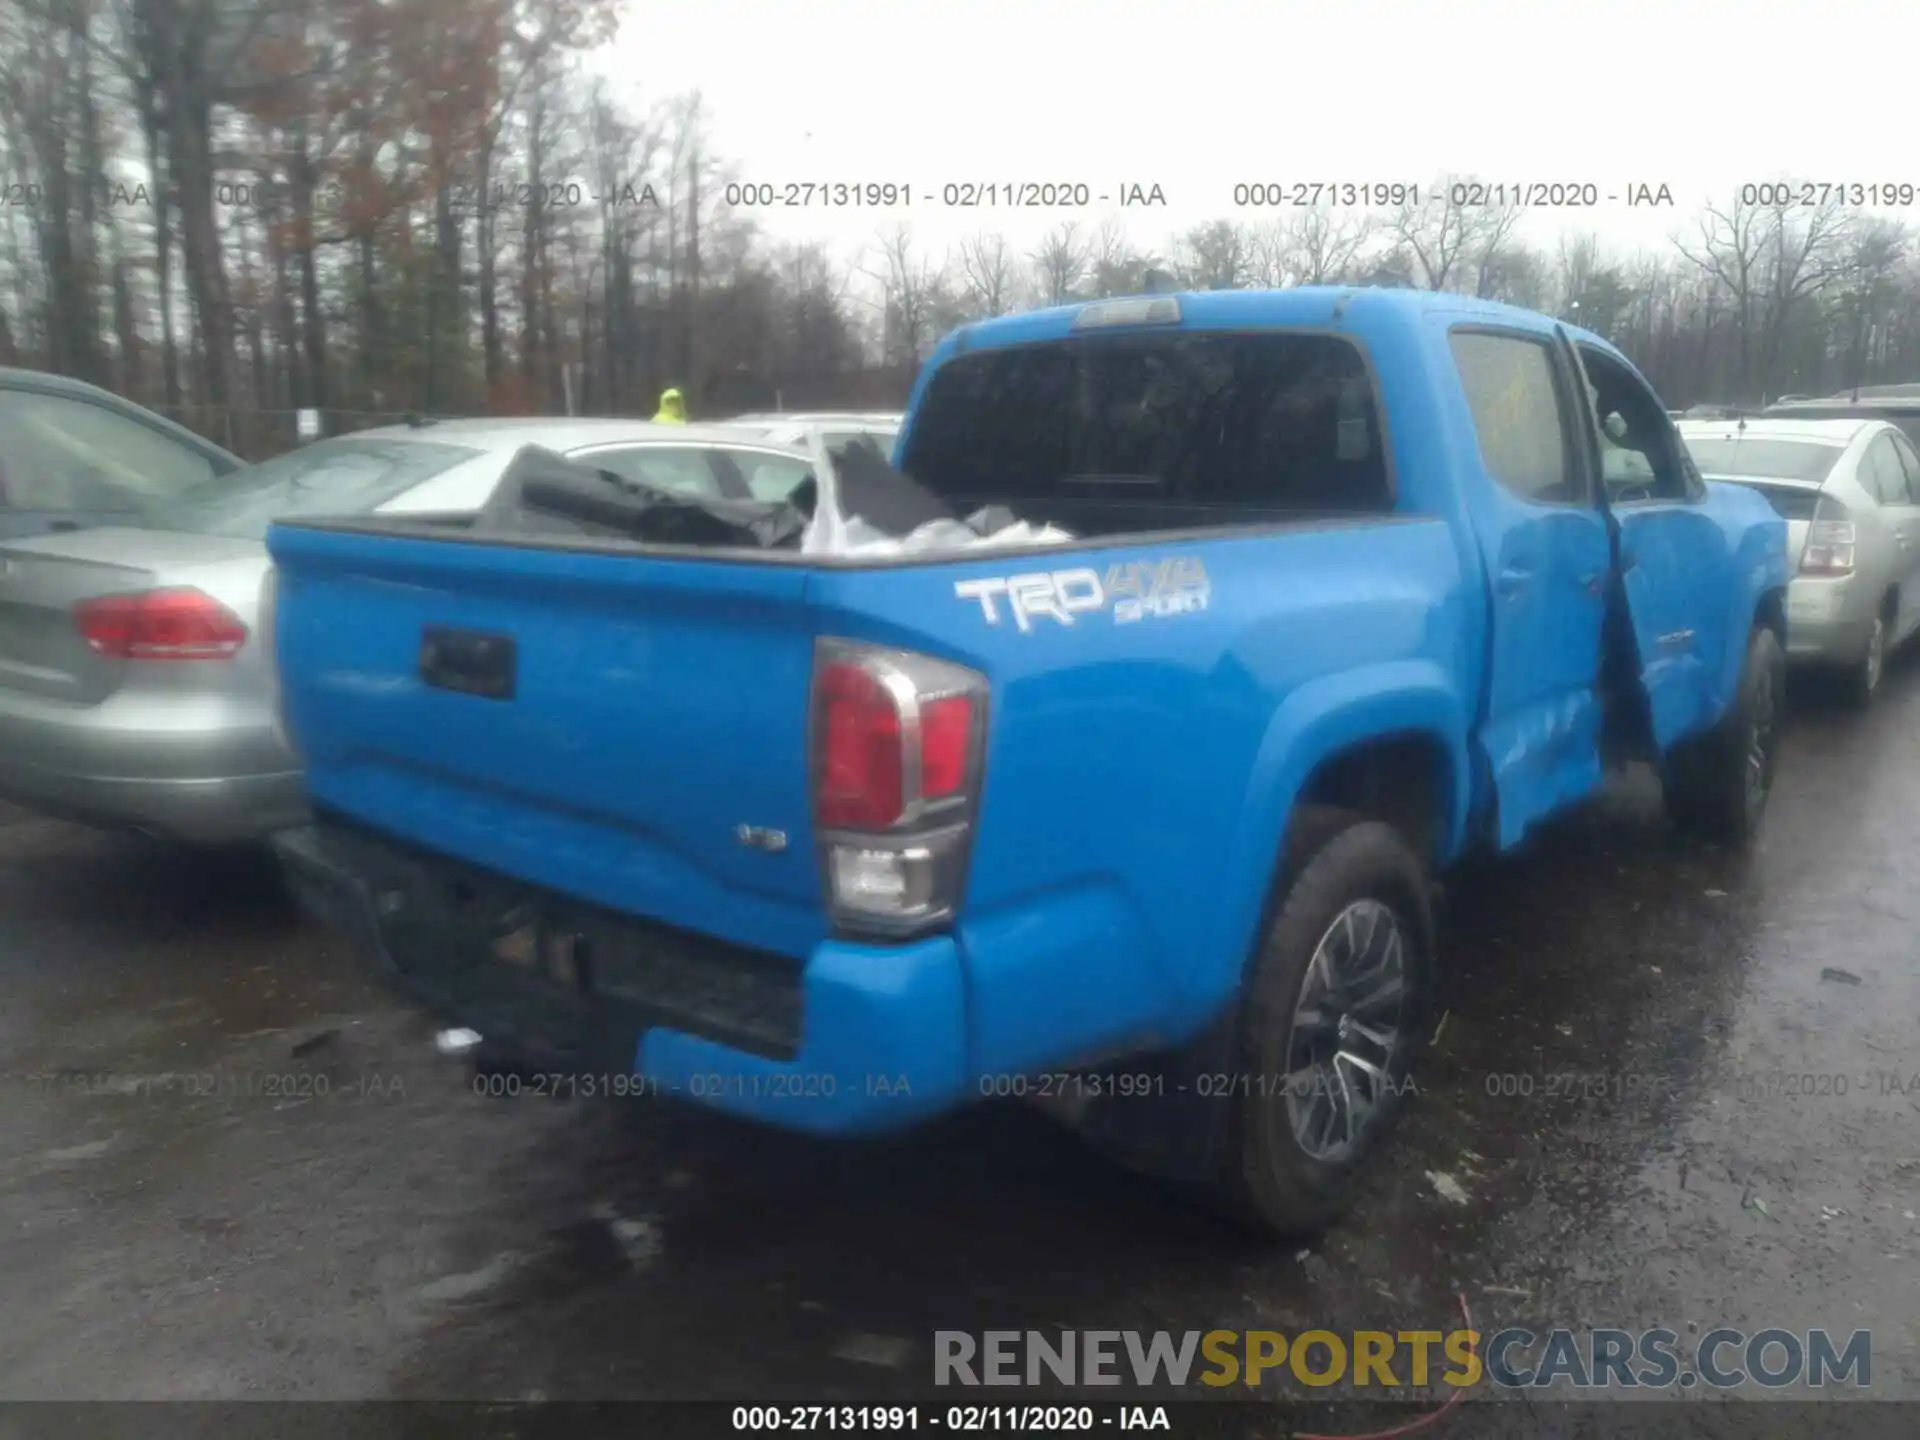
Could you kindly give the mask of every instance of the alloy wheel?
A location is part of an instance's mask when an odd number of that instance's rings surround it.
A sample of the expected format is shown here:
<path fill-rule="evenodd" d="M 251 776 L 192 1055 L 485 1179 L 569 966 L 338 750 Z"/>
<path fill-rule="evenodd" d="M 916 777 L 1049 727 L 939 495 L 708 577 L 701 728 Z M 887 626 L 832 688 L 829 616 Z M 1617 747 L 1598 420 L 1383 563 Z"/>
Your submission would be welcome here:
<path fill-rule="evenodd" d="M 1409 996 L 1406 935 L 1395 911 L 1380 900 L 1362 899 L 1347 906 L 1324 932 L 1309 963 L 1293 1015 L 1286 1051 L 1285 1100 L 1295 1142 L 1316 1161 L 1338 1165 L 1353 1153 L 1381 1114 L 1396 1083 Z"/>

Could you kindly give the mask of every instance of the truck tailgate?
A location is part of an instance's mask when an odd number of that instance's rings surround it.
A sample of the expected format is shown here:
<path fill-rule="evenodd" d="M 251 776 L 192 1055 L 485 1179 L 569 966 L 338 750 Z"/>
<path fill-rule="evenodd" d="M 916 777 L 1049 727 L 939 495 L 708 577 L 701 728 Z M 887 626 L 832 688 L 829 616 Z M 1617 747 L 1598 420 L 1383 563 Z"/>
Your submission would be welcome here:
<path fill-rule="evenodd" d="M 807 731 L 813 636 L 804 569 L 718 560 L 572 551 L 282 525 L 268 539 L 279 572 L 276 627 L 284 716 L 304 758 L 314 805 L 489 870 L 766 951 L 802 957 L 827 933 L 809 814 Z M 741 826 L 757 827 L 759 844 L 743 843 Z"/>

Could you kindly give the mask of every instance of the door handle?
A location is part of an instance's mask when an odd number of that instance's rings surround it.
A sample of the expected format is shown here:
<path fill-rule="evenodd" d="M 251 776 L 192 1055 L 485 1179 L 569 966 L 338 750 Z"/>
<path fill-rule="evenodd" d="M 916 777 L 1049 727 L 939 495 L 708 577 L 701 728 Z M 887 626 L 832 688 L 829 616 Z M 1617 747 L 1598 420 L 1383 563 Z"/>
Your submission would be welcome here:
<path fill-rule="evenodd" d="M 513 700 L 516 692 L 517 653 L 514 638 L 435 626 L 424 628 L 419 654 L 419 675 L 428 686 L 494 700 Z"/>

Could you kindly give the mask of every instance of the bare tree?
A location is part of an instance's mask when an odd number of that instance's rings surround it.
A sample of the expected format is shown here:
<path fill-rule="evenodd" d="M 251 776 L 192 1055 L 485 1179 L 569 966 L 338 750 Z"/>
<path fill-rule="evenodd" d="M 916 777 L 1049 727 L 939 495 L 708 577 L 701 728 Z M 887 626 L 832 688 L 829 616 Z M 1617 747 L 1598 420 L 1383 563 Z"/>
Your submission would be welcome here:
<path fill-rule="evenodd" d="M 1191 288 L 1214 290 L 1243 288 L 1254 279 L 1255 247 L 1249 234 L 1242 226 L 1226 220 L 1218 220 L 1191 229 L 1182 238 L 1180 248 L 1182 277 Z"/>
<path fill-rule="evenodd" d="M 1403 202 L 1393 213 L 1390 230 L 1410 261 L 1411 277 L 1424 289 L 1447 290 L 1456 276 L 1456 270 L 1475 245 L 1479 224 L 1476 210 L 1460 202 L 1456 188 L 1450 185 L 1441 205 L 1422 204 L 1413 197 Z"/>
<path fill-rule="evenodd" d="M 935 316 L 944 299 L 945 263 L 933 261 L 916 248 L 909 227 L 902 222 L 881 236 L 878 242 L 880 270 L 868 273 L 881 284 L 883 298 L 882 352 L 884 364 L 917 366 L 925 357 L 934 336 Z"/>
<path fill-rule="evenodd" d="M 1064 221 L 1045 236 L 1031 258 L 1043 304 L 1058 305 L 1073 299 L 1089 270 L 1091 251 L 1076 221 Z"/>
<path fill-rule="evenodd" d="M 1470 213 L 1467 239 L 1475 270 L 1475 296 L 1484 299 L 1500 298 L 1521 299 L 1521 290 L 1533 288 L 1530 282 L 1537 278 L 1532 256 L 1512 241 L 1522 213 L 1518 205 L 1483 206 Z"/>
<path fill-rule="evenodd" d="M 1276 283 L 1311 285 L 1337 283 L 1354 277 L 1366 252 L 1379 243 L 1378 221 L 1369 213 L 1314 207 L 1301 210 L 1275 227 L 1272 233 L 1277 265 L 1284 278 Z"/>
<path fill-rule="evenodd" d="M 1002 315 L 1012 308 L 1017 282 L 1016 259 L 1004 236 L 996 233 L 982 233 L 962 241 L 959 248 L 961 269 L 970 307 L 978 316 L 991 317 Z"/>
<path fill-rule="evenodd" d="M 1904 226 L 1888 220 L 1869 220 L 1856 225 L 1846 241 L 1841 273 L 1835 285 L 1836 316 L 1846 359 L 1843 384 L 1860 384 L 1876 349 L 1883 347 L 1898 316 L 1902 273 L 1911 255 L 1912 235 Z"/>
<path fill-rule="evenodd" d="M 1689 239 L 1676 236 L 1673 243 L 1683 258 L 1698 269 L 1727 298 L 1734 316 L 1738 359 L 1735 383 L 1743 397 L 1749 396 L 1755 377 L 1754 352 L 1759 308 L 1765 280 L 1765 258 L 1773 240 L 1776 212 L 1745 203 L 1737 196 L 1728 206 L 1709 205 L 1697 223 L 1697 236 Z"/>
<path fill-rule="evenodd" d="M 1766 297 L 1767 315 L 1759 347 L 1760 380 L 1763 391 L 1772 392 L 1778 379 L 1790 321 L 1810 298 L 1817 296 L 1845 273 L 1848 264 L 1847 243 L 1854 218 L 1837 203 L 1827 203 L 1800 214 L 1781 204 L 1774 208 L 1771 230 L 1772 241 Z"/>
<path fill-rule="evenodd" d="M 1137 293 L 1144 289 L 1147 270 L 1160 264 L 1156 254 L 1137 250 L 1129 235 L 1126 226 L 1117 216 L 1105 220 L 1094 234 L 1089 246 L 1089 287 L 1095 299 Z"/>

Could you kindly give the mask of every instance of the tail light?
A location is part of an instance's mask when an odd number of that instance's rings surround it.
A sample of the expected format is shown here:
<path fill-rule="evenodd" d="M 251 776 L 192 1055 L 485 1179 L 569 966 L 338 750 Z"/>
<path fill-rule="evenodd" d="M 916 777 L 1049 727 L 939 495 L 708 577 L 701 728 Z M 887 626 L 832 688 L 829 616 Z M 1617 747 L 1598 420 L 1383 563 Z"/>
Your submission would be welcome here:
<path fill-rule="evenodd" d="M 1841 576 L 1852 574 L 1855 568 L 1856 529 L 1852 519 L 1823 497 L 1811 521 L 1799 568 L 1802 575 Z"/>
<path fill-rule="evenodd" d="M 80 602 L 73 609 L 75 625 L 93 652 L 116 659 L 165 660 L 207 660 L 232 658 L 245 644 L 249 634 L 247 627 L 230 609 L 198 589 L 182 587 L 100 597 Z"/>
<path fill-rule="evenodd" d="M 824 639 L 817 643 L 812 702 L 814 810 L 824 875 L 834 916 L 849 927 L 902 936 L 950 920 L 963 888 L 980 788 L 988 690 L 985 677 L 969 669 L 913 652 Z"/>

